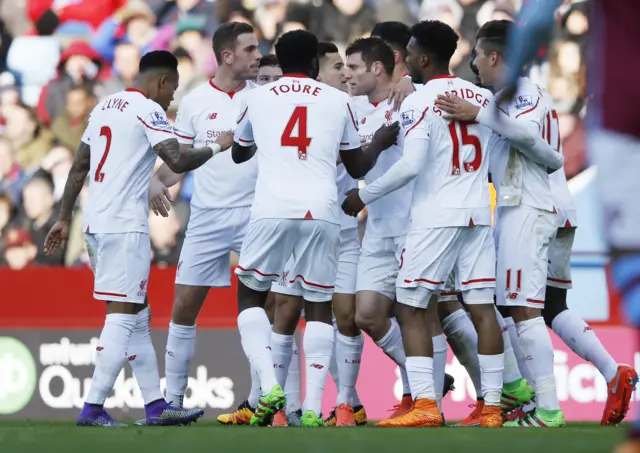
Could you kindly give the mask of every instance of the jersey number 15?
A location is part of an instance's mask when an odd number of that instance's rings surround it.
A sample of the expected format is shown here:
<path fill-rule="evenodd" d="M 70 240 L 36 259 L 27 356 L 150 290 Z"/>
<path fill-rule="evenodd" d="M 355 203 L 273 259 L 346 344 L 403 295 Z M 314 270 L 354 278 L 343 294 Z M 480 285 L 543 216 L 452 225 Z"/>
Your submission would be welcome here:
<path fill-rule="evenodd" d="M 460 152 L 460 145 L 470 145 L 474 147 L 475 153 L 473 161 L 469 162 L 463 162 L 464 171 L 469 173 L 477 171 L 480 167 L 482 162 L 482 148 L 480 140 L 477 136 L 469 133 L 468 128 L 470 125 L 477 124 L 477 122 L 463 122 L 453 121 L 448 125 L 453 147 L 451 176 L 459 176 L 461 171 Z M 460 138 L 458 135 L 458 128 L 460 131 Z"/>
<path fill-rule="evenodd" d="M 298 158 L 301 160 L 307 160 L 307 149 L 310 145 L 312 139 L 307 136 L 307 106 L 297 106 L 294 110 L 286 125 L 281 137 L 281 146 L 286 147 L 296 147 L 298 151 Z M 292 134 L 297 125 L 297 137 Z"/>

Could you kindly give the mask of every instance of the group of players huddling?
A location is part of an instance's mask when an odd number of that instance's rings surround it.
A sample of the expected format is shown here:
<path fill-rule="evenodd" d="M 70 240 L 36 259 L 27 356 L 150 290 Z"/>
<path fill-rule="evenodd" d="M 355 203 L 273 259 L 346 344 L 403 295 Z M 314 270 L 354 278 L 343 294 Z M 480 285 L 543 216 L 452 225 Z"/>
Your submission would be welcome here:
<path fill-rule="evenodd" d="M 151 52 L 142 57 L 136 87 L 110 96 L 93 110 L 65 188 L 59 219 L 44 244 L 48 254 L 65 243 L 74 204 L 88 174 L 90 186 L 83 227 L 95 277 L 94 298 L 107 301 L 107 316 L 98 345 L 91 388 L 76 424 L 83 426 L 121 426 L 102 407 L 125 363 L 130 364 L 144 397 L 146 417 L 137 424 L 157 425 L 187 424 L 203 416 L 203 410 L 182 408 L 196 338 L 196 318 L 210 288 L 230 286 L 230 251 L 238 251 L 238 331 L 251 368 L 252 392 L 235 412 L 218 417 L 220 423 L 304 427 L 362 425 L 368 418 L 356 391 L 364 340 L 362 330 L 400 367 L 404 397 L 381 427 L 437 427 L 445 424 L 440 402 L 453 380 L 445 374 L 447 342 L 471 377 L 479 401 L 461 426 L 562 427 L 565 423 L 555 388 L 552 345 L 548 325 L 579 355 L 595 365 L 610 385 L 602 425 L 617 425 L 625 417 L 638 375 L 631 367 L 617 364 L 584 321 L 566 308 L 566 292 L 571 286 L 569 259 L 577 221 L 564 173 L 557 114 L 548 93 L 523 76 L 512 100 L 499 102 L 506 66 L 503 56 L 511 22 L 490 21 L 479 30 L 472 63 L 480 82 L 476 85 L 451 75 L 448 66 L 459 40 L 453 29 L 440 21 L 424 21 L 410 27 L 393 21 L 377 24 L 370 37 L 356 40 L 346 48 L 346 65 L 333 43 L 319 43 L 313 34 L 299 30 L 283 34 L 275 45 L 276 56 L 261 57 L 252 27 L 241 23 L 225 23 L 214 33 L 213 50 L 220 65 L 215 77 L 183 98 L 173 128 L 165 114 L 179 83 L 175 56 L 165 51 Z M 173 311 L 166 348 L 166 400 L 161 391 L 156 355 L 150 337 L 146 286 L 150 269 L 149 206 L 161 216 L 171 207 L 167 188 L 180 181 L 181 173 L 194 170 L 195 188 L 187 231 L 177 270 Z M 293 335 L 302 314 L 305 318 L 305 401 L 300 403 L 298 351 Z M 319 412 L 328 371 L 338 387 L 337 406 L 325 421 Z M 365 238 L 359 240 L 356 216 L 367 206 Z M 498 196 L 493 229 L 489 194 L 490 175 Z M 152 175 L 157 155 L 165 163 Z M 358 190 L 358 179 L 364 179 L 366 187 Z"/>

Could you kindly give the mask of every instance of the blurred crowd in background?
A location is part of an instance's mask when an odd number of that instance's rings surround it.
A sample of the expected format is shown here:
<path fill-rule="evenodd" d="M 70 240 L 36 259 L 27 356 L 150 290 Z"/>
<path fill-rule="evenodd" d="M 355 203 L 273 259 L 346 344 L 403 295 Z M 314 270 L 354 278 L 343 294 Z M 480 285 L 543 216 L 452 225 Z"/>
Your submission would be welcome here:
<path fill-rule="evenodd" d="M 353 39 L 368 35 L 374 24 L 380 21 L 400 21 L 410 25 L 424 19 L 445 21 L 460 33 L 458 50 L 452 61 L 452 73 L 474 81 L 468 59 L 478 28 L 488 20 L 514 18 L 524 0 L 115 0 L 0 0 L 0 265 L 16 269 L 41 265 L 87 266 L 88 262 L 81 229 L 81 210 L 86 197 L 86 187 L 81 194 L 67 247 L 52 256 L 45 256 L 42 247 L 47 232 L 57 218 L 58 205 L 73 158 L 93 106 L 103 98 L 132 85 L 136 77 L 140 55 L 150 50 L 171 50 L 179 59 L 180 86 L 169 114 L 172 119 L 184 94 L 215 74 L 217 66 L 211 47 L 211 38 L 218 24 L 229 21 L 240 21 L 252 24 L 256 30 L 263 54 L 270 53 L 277 37 L 286 31 L 303 28 L 315 33 L 320 40 L 335 42 L 342 50 Z M 586 167 L 583 121 L 588 99 L 585 88 L 586 34 L 588 30 L 588 1 L 566 1 L 557 12 L 557 30 L 552 44 L 541 52 L 530 73 L 535 82 L 547 88 L 557 104 L 566 159 L 565 168 L 568 178 L 578 174 Z M 161 266 L 176 264 L 188 218 L 193 185 L 192 175 L 187 175 L 181 183 L 172 188 L 175 202 L 169 218 L 149 217 L 154 263 Z"/>

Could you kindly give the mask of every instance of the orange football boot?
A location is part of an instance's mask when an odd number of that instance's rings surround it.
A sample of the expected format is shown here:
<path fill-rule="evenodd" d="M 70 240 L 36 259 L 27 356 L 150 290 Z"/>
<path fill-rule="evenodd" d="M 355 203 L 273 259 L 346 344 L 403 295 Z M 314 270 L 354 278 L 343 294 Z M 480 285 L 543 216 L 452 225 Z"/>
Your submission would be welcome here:
<path fill-rule="evenodd" d="M 284 410 L 280 410 L 275 414 L 272 422 L 271 427 L 288 427 L 289 425 L 287 420 L 286 415 Z"/>
<path fill-rule="evenodd" d="M 489 406 L 483 404 L 483 408 L 480 417 L 480 427 L 491 428 L 498 428 L 503 427 L 503 421 L 501 413 L 501 408 L 498 406 Z"/>
<path fill-rule="evenodd" d="M 390 411 L 394 411 L 387 419 L 387 420 L 395 418 L 401 416 L 405 414 L 411 410 L 413 406 L 413 401 L 411 395 L 407 394 L 402 396 L 402 399 L 399 404 L 394 406 Z"/>
<path fill-rule="evenodd" d="M 601 426 L 614 426 L 619 424 L 625 417 L 629 409 L 629 403 L 638 380 L 638 374 L 634 369 L 627 365 L 619 365 L 615 376 L 608 384 L 608 395 L 607 400 L 601 421 Z"/>
<path fill-rule="evenodd" d="M 481 418 L 482 411 L 484 406 L 484 400 L 477 400 L 476 404 L 474 404 L 468 406 L 475 409 L 461 422 L 454 426 L 463 427 L 471 427 L 480 426 Z"/>
<path fill-rule="evenodd" d="M 412 409 L 401 416 L 380 421 L 377 426 L 384 427 L 438 427 L 442 426 L 443 420 L 442 415 L 439 410 L 435 400 L 427 399 L 419 399 L 414 402 Z"/>
<path fill-rule="evenodd" d="M 336 427 L 356 426 L 354 415 L 354 410 L 349 404 L 344 403 L 339 405 L 336 409 Z"/>

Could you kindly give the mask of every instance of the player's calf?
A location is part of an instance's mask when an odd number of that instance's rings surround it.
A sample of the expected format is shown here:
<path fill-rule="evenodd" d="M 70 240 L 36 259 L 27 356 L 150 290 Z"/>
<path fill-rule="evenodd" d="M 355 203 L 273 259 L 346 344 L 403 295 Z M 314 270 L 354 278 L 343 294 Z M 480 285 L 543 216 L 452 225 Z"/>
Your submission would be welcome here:
<path fill-rule="evenodd" d="M 391 326 L 388 314 L 393 305 L 393 301 L 385 296 L 372 291 L 358 291 L 356 295 L 356 301 L 355 322 L 358 328 L 366 332 L 374 341 L 378 342 L 388 333 Z"/>

